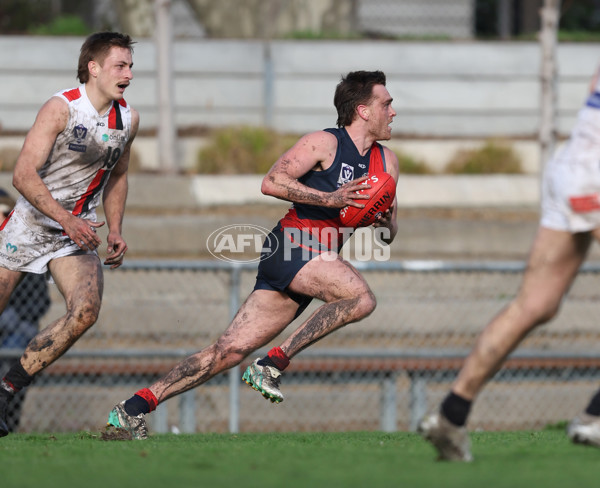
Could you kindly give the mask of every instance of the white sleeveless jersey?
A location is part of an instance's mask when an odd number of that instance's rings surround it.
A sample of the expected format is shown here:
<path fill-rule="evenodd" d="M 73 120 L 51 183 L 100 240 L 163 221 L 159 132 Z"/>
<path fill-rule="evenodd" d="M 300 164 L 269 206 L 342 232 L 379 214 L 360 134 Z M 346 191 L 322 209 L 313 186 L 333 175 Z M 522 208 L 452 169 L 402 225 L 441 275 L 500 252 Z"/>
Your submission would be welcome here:
<path fill-rule="evenodd" d="M 66 128 L 58 135 L 47 160 L 38 172 L 54 199 L 66 209 L 79 217 L 96 221 L 96 209 L 101 200 L 103 190 L 110 174 L 123 152 L 130 137 L 131 127 L 131 109 L 124 100 L 115 101 L 106 113 L 99 115 L 86 95 L 85 85 L 75 88 L 64 90 L 53 95 L 67 101 L 69 109 L 69 117 Z M 79 248 L 64 232 L 61 226 L 38 210 L 21 195 L 13 211 L 0 227 L 0 265 L 10 269 L 40 273 L 47 269 L 47 262 L 54 258 L 80 252 Z"/>
<path fill-rule="evenodd" d="M 82 218 L 95 218 L 95 209 L 100 203 L 102 191 L 113 167 L 120 157 L 130 136 L 131 124 L 131 114 L 129 105 L 123 100 L 114 102 L 110 109 L 104 114 L 99 115 L 87 96 L 84 84 L 79 87 L 62 91 L 54 95 L 66 101 L 69 107 L 69 118 L 65 130 L 59 134 L 46 162 L 38 173 L 52 195 L 65 209 Z M 41 219 L 38 223 L 50 226 L 58 226 L 58 224 L 37 211 L 28 201 L 21 197 L 19 204 L 29 208 L 33 214 L 37 213 L 36 220 Z"/>

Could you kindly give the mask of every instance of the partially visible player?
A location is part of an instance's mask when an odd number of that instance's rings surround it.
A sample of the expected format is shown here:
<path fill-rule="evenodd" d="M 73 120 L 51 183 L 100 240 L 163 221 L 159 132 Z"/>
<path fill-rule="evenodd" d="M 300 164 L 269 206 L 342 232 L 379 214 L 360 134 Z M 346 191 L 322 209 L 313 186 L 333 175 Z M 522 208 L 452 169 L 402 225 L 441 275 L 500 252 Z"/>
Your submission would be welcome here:
<path fill-rule="evenodd" d="M 576 276 L 594 239 L 600 241 L 600 78 L 597 72 L 592 81 L 589 95 L 584 106 L 580 111 L 569 141 L 547 164 L 544 174 L 540 223 L 537 235 L 533 243 L 521 287 L 515 299 L 488 324 L 464 364 L 450 391 L 437 411 L 421 421 L 419 429 L 423 436 L 435 446 L 441 459 L 469 462 L 472 458 L 468 434 L 465 426 L 473 402 L 486 383 L 499 369 L 506 358 L 527 334 L 537 326 L 546 323 L 557 314 L 562 300 Z M 600 447 L 600 390 L 592 398 L 585 411 L 572 421 L 567 429 L 572 442 Z"/>
<path fill-rule="evenodd" d="M 96 208 L 102 199 L 108 227 L 106 265 L 115 268 L 121 265 L 127 246 L 121 234 L 127 190 L 127 173 L 131 145 L 139 125 L 139 114 L 125 102 L 123 96 L 132 79 L 132 39 L 126 35 L 103 31 L 89 36 L 81 47 L 77 75 L 82 85 L 56 93 L 41 108 L 20 152 L 13 175 L 13 185 L 21 194 L 13 210 L 0 228 L 0 310 L 4 310 L 14 289 L 26 272 L 43 274 L 48 271 L 65 299 L 66 314 L 43 329 L 29 342 L 23 354 L 0 381 L 0 436 L 8 435 L 7 406 L 16 393 L 30 384 L 34 376 L 64 354 L 88 328 L 96 322 L 100 308 L 103 290 L 103 270 L 96 248 L 103 242 L 95 231 L 105 223 L 97 221 Z"/>
<path fill-rule="evenodd" d="M 47 283 L 43 274 L 26 273 L 23 279 L 14 290 L 8 303 L 0 316 L 0 347 L 24 349 L 32 338 L 39 332 L 39 324 L 40 320 L 50 308 L 51 302 Z M 10 432 L 14 432 L 19 428 L 23 407 L 25 400 L 26 388 L 17 393 L 8 405 L 6 420 L 6 424 Z M 4 221 L 13 209 L 16 202 L 5 190 L 0 189 L 0 222 Z M 11 367 L 13 362 L 10 358 L 0 359 L 0 374 L 5 373 L 7 369 Z"/>
<path fill-rule="evenodd" d="M 392 151 L 375 142 L 391 138 L 390 124 L 395 115 L 383 72 L 350 72 L 337 86 L 334 101 L 338 114 L 337 129 L 326 129 L 305 135 L 273 165 L 262 182 L 262 193 L 294 203 L 267 238 L 266 248 L 259 265 L 255 288 L 243 304 L 230 325 L 215 343 L 182 361 L 161 379 L 116 406 L 109 415 L 109 425 L 128 430 L 137 439 L 147 438 L 147 429 L 144 415 L 154 410 L 159 403 L 202 384 L 217 374 L 238 364 L 252 352 L 276 338 L 306 307 L 313 297 L 325 302 L 279 346 L 270 350 L 266 357 L 254 361 L 243 374 L 244 380 L 274 402 L 284 401 L 279 387 L 281 373 L 295 355 L 339 328 L 368 316 L 376 307 L 376 300 L 366 281 L 354 267 L 338 255 L 343 239 L 339 212 L 344 206 L 363 206 L 359 201 L 369 196 L 356 194 L 371 171 L 387 171 L 398 181 L 398 160 Z M 374 225 L 382 230 L 383 238 L 389 245 L 397 231 L 395 203 Z"/>

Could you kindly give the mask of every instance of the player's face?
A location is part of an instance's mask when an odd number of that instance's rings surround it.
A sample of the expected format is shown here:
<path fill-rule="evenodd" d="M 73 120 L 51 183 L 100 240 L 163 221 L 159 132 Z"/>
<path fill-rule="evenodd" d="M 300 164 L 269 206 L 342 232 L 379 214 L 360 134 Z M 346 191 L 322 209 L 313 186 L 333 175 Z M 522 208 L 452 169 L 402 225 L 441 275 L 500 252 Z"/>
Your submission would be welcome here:
<path fill-rule="evenodd" d="M 128 48 L 112 47 L 109 52 L 100 68 L 98 80 L 101 88 L 109 98 L 116 100 L 122 99 L 125 91 L 133 77 L 132 70 L 133 65 L 131 52 Z"/>
<path fill-rule="evenodd" d="M 373 88 L 373 99 L 369 105 L 370 113 L 369 120 L 370 130 L 375 136 L 377 140 L 389 140 L 391 137 L 391 129 L 390 125 L 396 115 L 395 111 L 392 107 L 392 98 L 384 85 L 375 85 Z"/>

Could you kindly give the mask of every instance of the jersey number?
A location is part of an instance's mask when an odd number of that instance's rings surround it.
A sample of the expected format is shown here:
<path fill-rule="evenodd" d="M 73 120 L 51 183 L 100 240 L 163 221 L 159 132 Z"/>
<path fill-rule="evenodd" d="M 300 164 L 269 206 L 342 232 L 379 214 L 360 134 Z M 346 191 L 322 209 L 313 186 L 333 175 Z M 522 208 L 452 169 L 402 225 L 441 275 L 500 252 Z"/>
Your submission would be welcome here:
<path fill-rule="evenodd" d="M 121 148 L 115 148 L 109 147 L 106 157 L 102 166 L 110 170 L 115 166 L 121 155 Z"/>

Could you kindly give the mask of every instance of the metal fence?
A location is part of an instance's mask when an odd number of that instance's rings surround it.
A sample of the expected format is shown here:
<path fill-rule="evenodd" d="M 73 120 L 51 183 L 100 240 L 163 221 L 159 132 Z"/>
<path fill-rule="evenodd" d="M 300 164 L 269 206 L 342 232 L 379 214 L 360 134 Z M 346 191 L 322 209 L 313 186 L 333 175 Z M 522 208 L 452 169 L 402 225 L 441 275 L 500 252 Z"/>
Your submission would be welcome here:
<path fill-rule="evenodd" d="M 335 332 L 296 357 L 283 375 L 282 387 L 287 401 L 275 406 L 242 383 L 240 370 L 260 352 L 235 369 L 161 405 L 149 418 L 153 432 L 176 431 L 184 432 L 398 430 L 413 429 L 419 417 L 443 398 L 464 357 L 489 319 L 515 295 L 524 266 L 517 262 L 478 262 L 400 261 L 357 263 L 377 297 L 378 307 L 369 318 Z M 203 261 L 131 261 L 118 270 L 106 272 L 104 302 L 99 321 L 63 358 L 48 367 L 27 390 L 22 407 L 19 431 L 69 431 L 102 429 L 111 406 L 163 375 L 177 361 L 217 339 L 254 284 L 255 266 Z M 597 388 L 600 372 L 597 281 L 600 265 L 587 264 L 576 281 L 557 319 L 532 333 L 480 396 L 472 415 L 470 427 L 488 429 L 536 428 L 569 418 L 583 408 L 590 394 Z M 40 322 L 45 324 L 64 313 L 64 305 L 55 288 L 51 287 L 51 307 Z M 21 355 L 21 348 L 1 347 L 1 362 Z M 319 305 L 314 302 L 299 320 Z M 283 335 L 294 331 L 293 323 Z"/>

